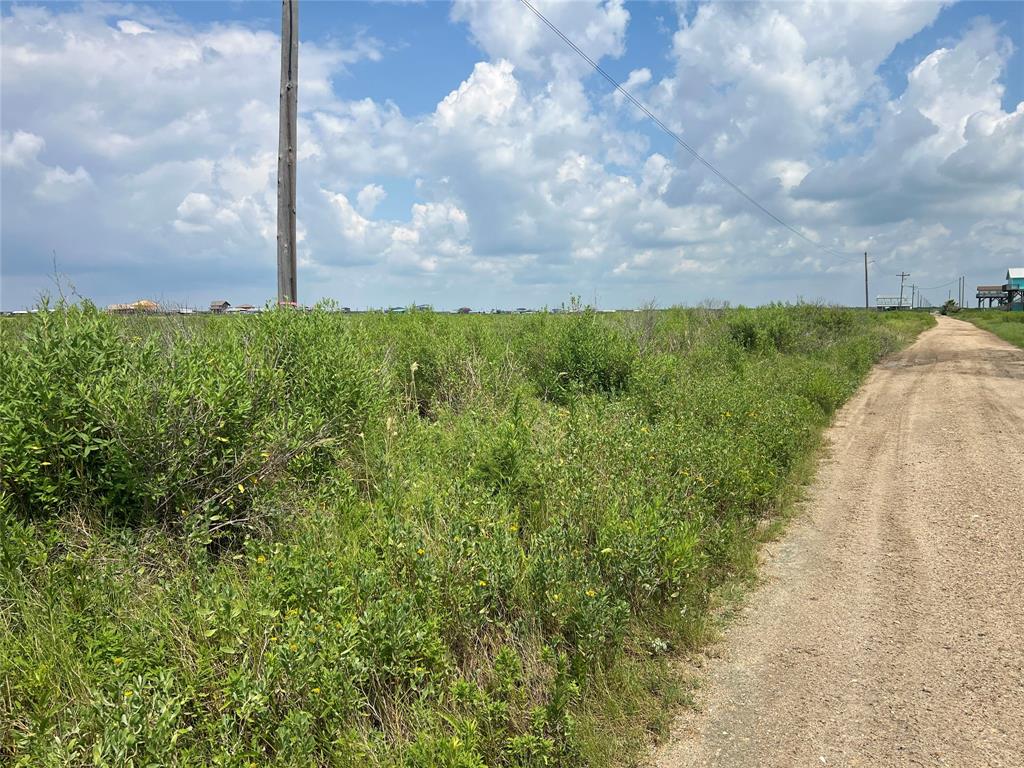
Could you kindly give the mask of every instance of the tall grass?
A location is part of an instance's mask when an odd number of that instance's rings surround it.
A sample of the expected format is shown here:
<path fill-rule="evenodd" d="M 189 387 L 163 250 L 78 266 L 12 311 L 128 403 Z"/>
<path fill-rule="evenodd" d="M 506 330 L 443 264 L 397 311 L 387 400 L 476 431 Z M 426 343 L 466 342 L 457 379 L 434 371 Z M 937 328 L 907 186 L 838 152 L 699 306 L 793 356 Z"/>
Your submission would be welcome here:
<path fill-rule="evenodd" d="M 757 521 L 775 513 L 823 427 L 876 359 L 910 341 L 931 319 L 909 313 L 880 316 L 819 306 L 514 317 L 454 317 L 432 314 L 345 316 L 324 311 L 178 321 L 165 318 L 111 318 L 84 303 L 4 324 L 0 363 L 0 760 L 15 765 L 565 766 L 608 763 L 657 720 L 648 716 L 675 689 L 660 667 L 673 651 L 700 642 L 710 591 L 749 566 Z"/>

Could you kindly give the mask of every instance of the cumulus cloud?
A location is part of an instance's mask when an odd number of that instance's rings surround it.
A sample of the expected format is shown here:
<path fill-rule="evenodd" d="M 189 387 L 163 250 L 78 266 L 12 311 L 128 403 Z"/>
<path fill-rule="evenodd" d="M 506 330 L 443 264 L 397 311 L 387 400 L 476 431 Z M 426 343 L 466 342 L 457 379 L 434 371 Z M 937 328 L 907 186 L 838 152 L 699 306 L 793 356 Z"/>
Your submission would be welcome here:
<path fill-rule="evenodd" d="M 359 209 L 364 215 L 371 216 L 379 203 L 383 201 L 387 195 L 386 191 L 380 184 L 368 184 L 359 191 L 357 198 L 357 204 Z"/>
<path fill-rule="evenodd" d="M 955 46 L 940 48 L 928 55 L 909 73 L 906 91 L 898 98 L 884 103 L 873 144 L 863 153 L 820 164 L 800 183 L 795 194 L 810 199 L 840 202 L 843 214 L 870 225 L 914 218 L 926 221 L 939 219 L 964 229 L 973 225 L 979 216 L 1020 216 L 1024 162 L 1024 102 L 1008 113 L 1001 108 L 1004 87 L 1000 81 L 1010 54 L 1009 42 L 988 21 L 977 21 Z"/>
<path fill-rule="evenodd" d="M 386 57 L 386 47 L 367 33 L 344 44 L 302 41 L 299 130 L 299 250 L 303 299 L 334 294 L 347 303 L 390 304 L 415 298 L 445 305 L 484 302 L 547 303 L 596 288 L 617 303 L 730 298 L 749 301 L 796 296 L 857 300 L 859 262 L 833 259 L 780 229 L 668 142 L 652 148 L 652 133 L 634 108 L 589 75 L 589 68 L 517 3 L 455 2 L 450 15 L 480 48 L 481 57 L 426 114 L 407 114 L 384 93 L 361 99 L 341 99 L 335 83 L 353 63 Z M 257 302 L 273 289 L 276 198 L 278 39 L 266 30 L 237 23 L 191 25 L 153 10 L 87 5 L 77 9 L 15 6 L 2 18 L 5 301 L 48 270 L 51 249 L 86 291 L 105 301 L 151 293 L 154 284 L 197 302 L 234 290 Z M 877 71 L 897 45 L 934 22 L 940 6 L 932 4 L 726 4 L 684 9 L 668 50 L 671 72 L 659 78 L 647 66 L 630 70 L 626 83 L 699 151 L 807 235 L 851 255 L 869 249 L 881 265 L 898 263 L 924 278 L 958 268 L 958 253 L 983 251 L 985 270 L 1021 249 L 1024 104 L 1008 111 L 1000 106 L 1011 47 L 1005 32 L 982 19 L 912 65 L 904 93 L 890 94 Z M 539 7 L 594 59 L 617 58 L 626 51 L 630 14 L 621 2 L 542 3 Z M 760 278 L 737 295 L 738 272 Z M 412 193 L 391 186 L 396 178 L 414 182 Z"/>
<path fill-rule="evenodd" d="M 0 164 L 15 167 L 24 167 L 38 156 L 45 146 L 44 138 L 28 132 L 19 130 L 11 135 L 4 131 L 0 136 Z"/>
<path fill-rule="evenodd" d="M 66 202 L 73 199 L 92 185 L 91 175 L 80 165 L 71 173 L 59 166 L 45 170 L 40 181 L 34 191 L 35 196 L 47 202 Z"/>

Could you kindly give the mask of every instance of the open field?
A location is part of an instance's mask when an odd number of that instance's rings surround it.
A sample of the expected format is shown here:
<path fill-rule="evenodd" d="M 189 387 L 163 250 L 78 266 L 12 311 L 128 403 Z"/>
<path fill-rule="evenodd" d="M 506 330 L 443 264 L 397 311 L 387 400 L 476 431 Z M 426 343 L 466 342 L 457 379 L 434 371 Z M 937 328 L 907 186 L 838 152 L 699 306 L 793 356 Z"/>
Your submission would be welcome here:
<path fill-rule="evenodd" d="M 765 548 L 764 582 L 706 661 L 697 708 L 685 711 L 656 763 L 659 768 L 786 768 L 804 766 L 1015 768 L 1024 760 L 1024 622 L 1018 598 L 1024 588 L 1021 478 L 1024 471 L 1024 352 L 965 322 L 942 317 L 909 348 L 881 364 L 839 414 L 826 436 L 826 450 L 800 516 L 782 539 Z"/>
<path fill-rule="evenodd" d="M 955 316 L 959 319 L 966 320 L 982 328 L 1019 347 L 1024 347 L 1024 313 L 987 309 L 983 310 L 973 309 L 959 311 Z"/>
<path fill-rule="evenodd" d="M 762 521 L 778 513 L 805 472 L 822 430 L 879 358 L 904 346 L 934 319 L 913 312 L 885 315 L 805 305 L 734 310 L 480 317 L 272 312 L 257 316 L 181 320 L 107 316 L 80 306 L 5 322 L 0 350 L 0 681 L 0 762 L 17 765 L 569 766 L 606 764 L 643 749 L 649 733 L 666 727 L 665 705 L 680 694 L 666 659 L 703 641 L 710 593 L 724 581 L 750 575 Z"/>

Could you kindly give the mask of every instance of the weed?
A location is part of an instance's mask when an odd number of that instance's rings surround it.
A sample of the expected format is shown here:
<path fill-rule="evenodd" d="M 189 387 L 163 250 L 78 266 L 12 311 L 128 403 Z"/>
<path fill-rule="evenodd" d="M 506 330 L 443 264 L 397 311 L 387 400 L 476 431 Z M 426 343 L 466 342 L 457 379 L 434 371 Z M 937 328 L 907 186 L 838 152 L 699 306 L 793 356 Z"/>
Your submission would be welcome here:
<path fill-rule="evenodd" d="M 916 313 L 881 315 L 814 306 L 654 311 L 608 316 L 589 311 L 516 317 L 268 312 L 254 317 L 113 318 L 90 306 L 59 304 L 3 324 L 0 363 L 0 756 L 5 764 L 451 766 L 607 765 L 666 726 L 654 713 L 683 694 L 665 671 L 670 653 L 702 643 L 714 587 L 751 573 L 760 520 L 775 513 L 805 469 L 821 429 L 878 358 L 906 343 L 932 320 Z"/>

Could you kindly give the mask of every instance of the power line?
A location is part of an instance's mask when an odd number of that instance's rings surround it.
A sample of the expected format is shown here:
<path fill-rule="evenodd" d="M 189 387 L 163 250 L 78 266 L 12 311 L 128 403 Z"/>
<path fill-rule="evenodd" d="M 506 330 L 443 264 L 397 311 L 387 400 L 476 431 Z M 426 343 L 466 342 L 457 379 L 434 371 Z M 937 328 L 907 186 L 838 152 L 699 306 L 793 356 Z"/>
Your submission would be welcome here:
<path fill-rule="evenodd" d="M 581 49 L 545 16 L 527 0 L 520 0 L 531 12 L 619 92 L 694 158 L 703 165 L 728 186 L 768 217 L 784 228 L 811 245 L 836 258 L 852 261 L 851 255 L 838 252 L 808 237 L 764 206 L 714 166 L 645 106 Z M 860 260 L 859 254 L 855 259 Z"/>

